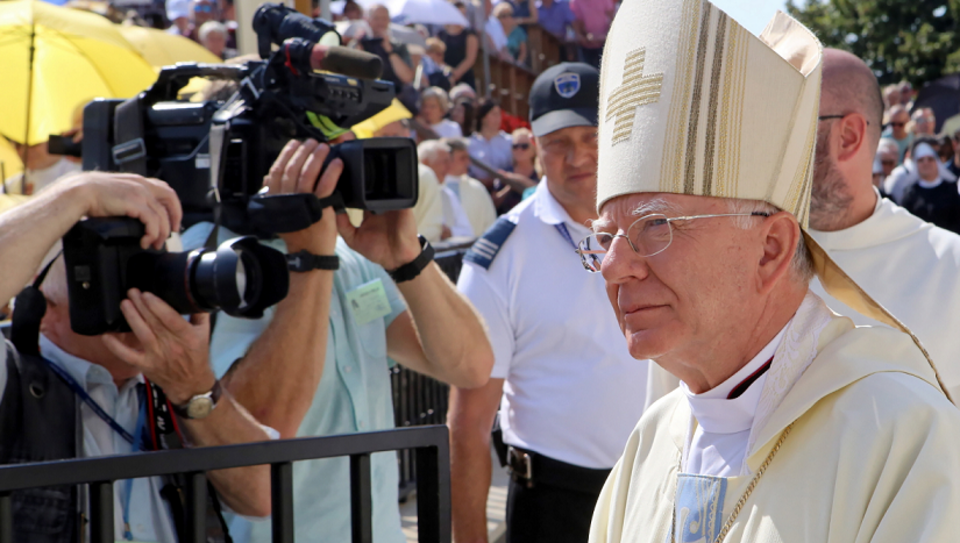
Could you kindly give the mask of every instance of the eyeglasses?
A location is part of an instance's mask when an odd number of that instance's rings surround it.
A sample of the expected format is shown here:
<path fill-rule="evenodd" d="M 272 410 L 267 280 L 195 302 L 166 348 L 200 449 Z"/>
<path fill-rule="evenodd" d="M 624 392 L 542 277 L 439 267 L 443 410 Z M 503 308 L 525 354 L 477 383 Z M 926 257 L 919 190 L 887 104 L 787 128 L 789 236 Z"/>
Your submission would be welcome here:
<path fill-rule="evenodd" d="M 852 113 L 847 114 L 843 114 L 825 115 L 818 117 L 818 121 L 821 121 L 835 119 L 841 119 L 846 117 Z M 870 123 L 867 119 L 866 123 L 869 127 Z"/>
<path fill-rule="evenodd" d="M 901 127 L 905 126 L 906 123 L 904 122 L 890 122 L 889 124 L 892 126 Z"/>
<path fill-rule="evenodd" d="M 724 214 L 713 214 L 675 217 L 671 218 L 661 214 L 652 214 L 639 218 L 628 227 L 625 234 L 595 233 L 581 240 L 576 251 L 580 256 L 583 265 L 586 270 L 593 273 L 600 271 L 603 258 L 616 238 L 621 237 L 625 239 L 636 254 L 642 257 L 649 257 L 661 253 L 671 245 L 673 239 L 671 222 L 708 218 L 748 216 L 770 217 L 770 213 L 760 212 L 752 213 Z"/>
<path fill-rule="evenodd" d="M 528 143 L 514 143 L 516 144 L 512 144 L 512 149 L 515 150 L 526 150 L 530 148 L 530 144 Z"/>

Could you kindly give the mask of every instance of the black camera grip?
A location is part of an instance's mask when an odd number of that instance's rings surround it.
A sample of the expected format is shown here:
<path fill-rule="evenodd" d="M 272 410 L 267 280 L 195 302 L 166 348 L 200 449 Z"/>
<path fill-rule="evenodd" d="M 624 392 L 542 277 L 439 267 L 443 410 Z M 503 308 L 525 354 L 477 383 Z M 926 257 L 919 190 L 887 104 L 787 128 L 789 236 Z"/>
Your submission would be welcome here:
<path fill-rule="evenodd" d="M 310 193 L 274 195 L 257 194 L 250 199 L 248 206 L 248 215 L 251 222 L 256 229 L 274 234 L 295 232 L 307 228 L 321 219 L 324 209 L 332 206 L 337 213 L 345 210 L 343 199 L 339 192 L 334 192 L 331 196 L 321 199 Z"/>

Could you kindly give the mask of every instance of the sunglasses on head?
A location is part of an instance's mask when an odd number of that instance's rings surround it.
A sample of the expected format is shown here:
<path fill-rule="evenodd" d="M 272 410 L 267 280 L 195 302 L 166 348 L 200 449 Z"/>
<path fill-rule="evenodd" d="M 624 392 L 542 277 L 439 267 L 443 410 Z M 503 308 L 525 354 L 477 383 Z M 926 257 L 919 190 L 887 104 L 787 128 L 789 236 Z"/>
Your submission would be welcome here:
<path fill-rule="evenodd" d="M 517 150 L 526 150 L 530 148 L 530 144 L 528 143 L 514 143 L 516 144 L 512 144 L 512 149 Z"/>

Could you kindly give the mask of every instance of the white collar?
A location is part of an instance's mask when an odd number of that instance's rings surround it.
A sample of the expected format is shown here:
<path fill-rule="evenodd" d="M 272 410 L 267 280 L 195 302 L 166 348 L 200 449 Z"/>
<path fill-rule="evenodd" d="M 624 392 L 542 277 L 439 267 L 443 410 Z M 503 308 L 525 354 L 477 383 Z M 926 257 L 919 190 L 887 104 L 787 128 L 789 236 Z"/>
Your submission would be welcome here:
<path fill-rule="evenodd" d="M 537 186 L 533 198 L 534 198 L 535 214 L 540 220 L 549 225 L 557 225 L 563 223 L 586 229 L 585 225 L 575 223 L 564 208 L 555 198 L 549 190 L 545 176 Z"/>
<path fill-rule="evenodd" d="M 741 383 L 760 369 L 773 357 L 783 338 L 788 322 L 786 326 L 749 362 L 733 375 L 714 388 L 700 394 L 695 394 L 690 391 L 686 384 L 681 381 L 680 386 L 687 398 L 694 417 L 706 433 L 730 434 L 750 430 L 754 420 L 759 399 L 767 373 L 765 373 L 758 378 L 737 398 L 727 399 L 728 395 Z"/>
<path fill-rule="evenodd" d="M 917 183 L 920 187 L 928 189 L 936 188 L 943 183 L 942 177 L 938 177 L 938 178 L 932 181 L 927 181 L 922 179 L 918 179 Z"/>
<path fill-rule="evenodd" d="M 67 353 L 41 333 L 39 343 L 40 351 L 43 358 L 60 367 L 88 392 L 93 385 L 102 385 L 115 386 L 113 378 L 109 371 L 104 367 Z M 137 377 L 124 383 L 124 389 L 134 383 L 143 382 L 143 376 L 138 373 Z"/>

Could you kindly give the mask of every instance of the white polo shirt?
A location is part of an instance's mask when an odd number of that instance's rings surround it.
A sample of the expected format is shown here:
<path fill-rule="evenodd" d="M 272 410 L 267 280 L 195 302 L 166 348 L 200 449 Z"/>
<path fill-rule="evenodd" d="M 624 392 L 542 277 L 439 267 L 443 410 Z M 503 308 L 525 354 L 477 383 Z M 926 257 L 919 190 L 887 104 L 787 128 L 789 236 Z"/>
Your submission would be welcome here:
<path fill-rule="evenodd" d="M 495 356 L 492 378 L 505 378 L 500 417 L 506 443 L 586 468 L 611 468 L 620 457 L 627 440 L 642 413 L 645 401 L 648 360 L 633 360 L 606 295 L 602 275 L 586 272 L 575 252 L 575 243 L 591 233 L 584 225 L 575 223 L 550 193 L 547 182 L 540 183 L 534 195 L 500 218 L 467 254 L 457 287 L 467 296 L 486 320 Z M 563 235 L 556 225 L 565 225 L 571 239 Z"/>

